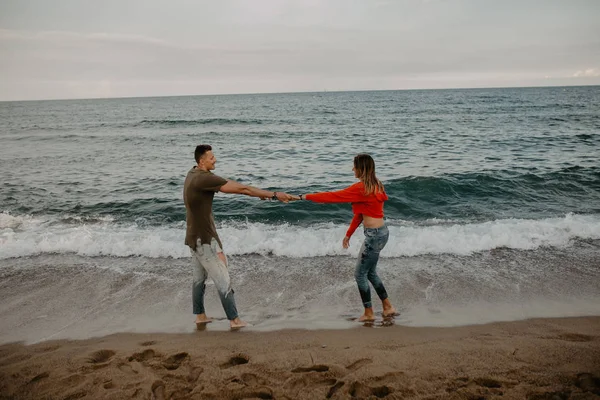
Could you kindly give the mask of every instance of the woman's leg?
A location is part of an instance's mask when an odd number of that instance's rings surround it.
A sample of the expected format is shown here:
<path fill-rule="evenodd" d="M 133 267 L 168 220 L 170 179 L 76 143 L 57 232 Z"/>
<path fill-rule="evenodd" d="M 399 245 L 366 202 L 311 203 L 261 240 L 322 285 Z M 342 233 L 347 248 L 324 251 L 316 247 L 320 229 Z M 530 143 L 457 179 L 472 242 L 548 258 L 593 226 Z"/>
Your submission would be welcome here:
<path fill-rule="evenodd" d="M 371 269 L 368 271 L 367 276 L 368 281 L 371 283 L 376 292 L 378 296 L 382 301 L 388 298 L 388 295 L 384 285 L 377 273 L 376 269 L 379 256 L 377 253 L 377 258 L 373 264 Z"/>
<path fill-rule="evenodd" d="M 378 296 L 382 302 L 383 310 L 383 317 L 395 315 L 396 311 L 388 297 L 388 295 L 383 283 L 380 278 L 377 274 L 376 269 L 376 263 L 372 269 L 368 272 L 367 277 L 369 281 L 373 286 Z"/>
<path fill-rule="evenodd" d="M 360 251 L 355 271 L 355 278 L 363 304 L 364 309 L 364 313 L 359 319 L 359 321 L 370 321 L 374 320 L 369 283 L 367 277 L 370 270 L 373 265 L 374 248 L 370 242 L 370 238 L 366 237 Z"/>
<path fill-rule="evenodd" d="M 389 231 L 386 229 L 378 231 L 378 233 L 374 239 L 374 246 L 377 251 L 373 257 L 375 261 L 366 276 L 373 286 L 381 301 L 383 306 L 383 316 L 393 316 L 396 312 L 389 299 L 387 292 L 382 281 L 378 275 L 376 270 L 380 252 L 385 246 L 389 238 Z"/>

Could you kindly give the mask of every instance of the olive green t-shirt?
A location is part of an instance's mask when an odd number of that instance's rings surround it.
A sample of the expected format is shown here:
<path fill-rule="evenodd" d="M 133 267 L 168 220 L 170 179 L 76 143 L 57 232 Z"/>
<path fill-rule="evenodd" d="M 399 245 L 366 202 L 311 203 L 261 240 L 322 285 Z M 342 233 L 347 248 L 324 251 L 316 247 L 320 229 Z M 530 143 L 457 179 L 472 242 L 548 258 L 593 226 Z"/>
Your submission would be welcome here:
<path fill-rule="evenodd" d="M 186 209 L 186 220 L 187 226 L 185 244 L 195 250 L 197 241 L 200 238 L 202 244 L 210 244 L 213 237 L 222 249 L 223 246 L 216 231 L 212 209 L 213 198 L 215 193 L 228 181 L 208 171 L 203 171 L 194 166 L 187 174 L 184 184 L 183 196 Z"/>

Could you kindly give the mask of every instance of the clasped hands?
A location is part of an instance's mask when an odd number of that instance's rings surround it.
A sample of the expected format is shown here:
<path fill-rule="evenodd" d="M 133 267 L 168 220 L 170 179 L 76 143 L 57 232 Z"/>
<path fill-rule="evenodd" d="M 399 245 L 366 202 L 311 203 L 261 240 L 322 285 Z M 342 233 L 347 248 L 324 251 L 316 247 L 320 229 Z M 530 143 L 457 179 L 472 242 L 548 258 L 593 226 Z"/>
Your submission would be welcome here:
<path fill-rule="evenodd" d="M 289 194 L 285 192 L 274 192 L 275 196 L 273 197 L 276 197 L 278 201 L 285 203 L 287 203 L 290 201 L 294 201 L 301 200 L 300 196 L 294 195 Z M 269 200 L 273 198 L 269 197 L 262 197 L 259 199 L 264 200 Z"/>

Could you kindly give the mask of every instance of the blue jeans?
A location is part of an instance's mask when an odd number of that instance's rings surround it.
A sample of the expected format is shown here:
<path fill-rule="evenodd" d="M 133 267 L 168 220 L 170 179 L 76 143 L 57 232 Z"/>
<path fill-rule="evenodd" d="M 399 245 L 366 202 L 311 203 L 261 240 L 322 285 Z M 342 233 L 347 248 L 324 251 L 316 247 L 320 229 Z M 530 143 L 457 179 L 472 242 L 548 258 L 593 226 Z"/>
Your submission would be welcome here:
<path fill-rule="evenodd" d="M 379 258 L 380 252 L 385 246 L 389 238 L 389 231 L 386 225 L 380 228 L 364 228 L 365 240 L 360 251 L 358 260 L 355 271 L 355 277 L 363 304 L 364 308 L 371 308 L 372 306 L 369 282 L 370 282 L 381 300 L 385 300 L 388 296 L 384 286 L 376 271 L 377 262 Z"/>
<path fill-rule="evenodd" d="M 222 261 L 217 254 L 223 252 L 214 237 L 210 244 L 201 244 L 198 239 L 196 250 L 190 249 L 192 256 L 192 264 L 194 268 L 194 277 L 192 294 L 193 302 L 193 314 L 205 314 L 204 304 L 205 282 L 208 277 L 212 279 L 217 289 L 228 320 L 232 320 L 238 317 L 238 314 L 234 297 L 234 292 L 231 286 L 230 278 L 227 266 Z"/>

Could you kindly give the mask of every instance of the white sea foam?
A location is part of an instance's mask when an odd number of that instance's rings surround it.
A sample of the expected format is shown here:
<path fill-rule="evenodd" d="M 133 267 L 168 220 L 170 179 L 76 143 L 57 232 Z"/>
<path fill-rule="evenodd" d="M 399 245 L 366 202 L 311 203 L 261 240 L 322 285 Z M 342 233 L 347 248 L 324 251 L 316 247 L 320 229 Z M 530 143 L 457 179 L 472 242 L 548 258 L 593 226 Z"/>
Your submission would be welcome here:
<path fill-rule="evenodd" d="M 55 220 L 22 216 L 12 216 L 6 213 L 0 213 L 0 258 L 22 257 L 46 253 L 72 253 L 88 256 L 109 256 L 124 257 L 133 256 L 182 258 L 190 255 L 183 241 L 185 228 L 181 225 L 154 227 L 140 227 L 134 224 L 126 225 L 117 223 L 108 218 L 91 223 L 62 223 Z M 445 221 L 437 225 L 430 222 L 424 225 L 406 224 L 390 220 L 390 239 L 381 257 L 414 256 L 424 254 L 453 254 L 464 255 L 501 247 L 526 250 L 535 249 L 542 246 L 559 247 L 569 246 L 575 238 L 590 239 L 600 239 L 600 215 L 580 215 L 568 214 L 561 218 L 551 218 L 539 220 L 509 219 L 467 224 L 452 224 Z M 350 250 L 344 250 L 340 244 L 348 226 L 327 223 L 310 226 L 278 225 L 255 223 L 223 222 L 218 228 L 227 254 L 234 255 L 255 253 L 299 258 L 308 257 L 342 255 L 357 256 L 363 236 L 360 228 L 352 239 Z"/>
<path fill-rule="evenodd" d="M 23 224 L 24 218 L 22 217 L 16 217 L 11 215 L 7 213 L 0 213 L 0 230 L 10 229 L 12 230 L 17 228 Z"/>

